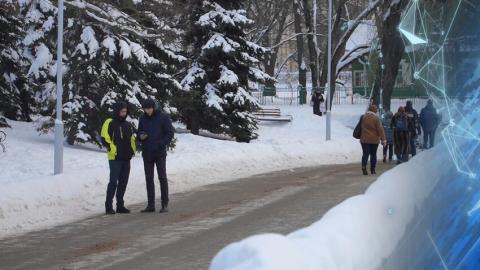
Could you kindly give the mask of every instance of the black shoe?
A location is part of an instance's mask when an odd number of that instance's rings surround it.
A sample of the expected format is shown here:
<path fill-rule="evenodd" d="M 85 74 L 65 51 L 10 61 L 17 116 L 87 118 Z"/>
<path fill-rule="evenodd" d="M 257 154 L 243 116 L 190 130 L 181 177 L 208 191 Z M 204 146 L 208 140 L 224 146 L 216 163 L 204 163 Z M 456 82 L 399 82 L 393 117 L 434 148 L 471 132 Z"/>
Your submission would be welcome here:
<path fill-rule="evenodd" d="M 362 168 L 363 175 L 368 175 L 367 169 L 366 168 Z"/>
<path fill-rule="evenodd" d="M 387 159 L 385 155 L 383 158 L 383 163 L 386 163 L 387 161 Z"/>
<path fill-rule="evenodd" d="M 117 211 L 116 212 L 120 214 L 129 214 L 131 211 L 123 206 L 119 207 L 117 207 Z"/>
<path fill-rule="evenodd" d="M 376 174 L 376 170 L 374 169 L 375 168 L 371 169 L 371 174 L 374 175 Z"/>
<path fill-rule="evenodd" d="M 143 210 L 141 210 L 141 213 L 148 213 L 155 212 L 155 207 L 149 206 L 148 206 Z"/>
<path fill-rule="evenodd" d="M 165 206 L 162 206 L 161 211 L 160 209 L 159 213 L 165 213 L 169 212 L 168 207 L 168 205 L 163 205 Z"/>
<path fill-rule="evenodd" d="M 115 210 L 112 209 L 114 208 L 107 208 L 105 212 L 106 212 L 106 215 L 112 215 L 116 214 Z"/>

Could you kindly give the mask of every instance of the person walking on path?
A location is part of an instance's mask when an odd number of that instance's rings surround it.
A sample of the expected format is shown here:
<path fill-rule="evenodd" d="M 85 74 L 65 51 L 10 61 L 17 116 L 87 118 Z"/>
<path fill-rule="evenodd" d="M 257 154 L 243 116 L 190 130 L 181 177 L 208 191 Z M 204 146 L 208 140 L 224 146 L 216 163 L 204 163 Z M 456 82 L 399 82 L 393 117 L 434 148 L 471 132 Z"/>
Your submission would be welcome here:
<path fill-rule="evenodd" d="M 367 168 L 367 163 L 370 156 L 370 168 L 371 174 L 376 174 L 377 152 L 379 143 L 386 144 L 385 133 L 380 119 L 377 115 L 378 109 L 376 105 L 370 105 L 368 111 L 362 116 L 361 121 L 361 135 L 360 140 L 362 148 L 363 153 L 362 160 L 362 170 L 364 175 L 368 175 Z"/>
<path fill-rule="evenodd" d="M 440 122 L 440 116 L 437 112 L 433 104 L 432 100 L 428 100 L 426 107 L 421 110 L 420 117 L 420 124 L 423 130 L 423 134 L 424 138 L 423 145 L 424 149 L 428 149 L 433 147 L 434 145 L 436 129 L 437 129 Z"/>
<path fill-rule="evenodd" d="M 413 104 L 410 100 L 406 102 L 405 111 L 410 121 L 413 125 L 410 128 L 410 153 L 412 157 L 416 155 L 416 140 L 421 134 L 421 129 L 419 123 L 419 117 L 418 112 L 413 108 Z"/>
<path fill-rule="evenodd" d="M 117 102 L 113 107 L 113 117 L 106 120 L 103 125 L 101 131 L 101 138 L 103 145 L 107 148 L 110 172 L 110 177 L 106 193 L 105 209 L 106 214 L 125 213 L 131 213 L 124 205 L 124 196 L 128 182 L 130 170 L 130 161 L 136 150 L 136 141 L 134 129 L 132 125 L 126 121 L 128 113 L 127 103 L 122 102 Z M 113 197 L 116 196 L 116 212 L 113 208 Z"/>
<path fill-rule="evenodd" d="M 168 212 L 169 196 L 168 182 L 166 172 L 166 168 L 167 148 L 174 136 L 174 130 L 169 116 L 156 109 L 156 104 L 154 100 L 150 99 L 145 101 L 143 105 L 144 113 L 139 119 L 138 136 L 140 141 L 144 166 L 148 203 L 146 208 L 141 212 L 155 212 L 155 196 L 154 169 L 156 165 L 160 185 L 161 197 L 161 213 Z"/>
<path fill-rule="evenodd" d="M 399 107 L 398 111 L 393 117 L 391 123 L 391 128 L 393 129 L 394 145 L 395 153 L 397 157 L 397 164 L 408 161 L 410 150 L 411 143 L 410 145 L 411 130 L 413 126 L 412 120 L 408 116 L 404 107 Z"/>
<path fill-rule="evenodd" d="M 393 134 L 393 130 L 391 124 L 393 116 L 392 112 L 387 110 L 384 115 L 383 120 L 382 118 L 382 123 L 385 133 L 386 140 L 387 142 L 386 144 L 383 148 L 383 162 L 386 163 L 387 161 L 387 152 L 388 154 L 388 160 L 391 162 L 393 159 L 393 155 L 394 147 Z"/>

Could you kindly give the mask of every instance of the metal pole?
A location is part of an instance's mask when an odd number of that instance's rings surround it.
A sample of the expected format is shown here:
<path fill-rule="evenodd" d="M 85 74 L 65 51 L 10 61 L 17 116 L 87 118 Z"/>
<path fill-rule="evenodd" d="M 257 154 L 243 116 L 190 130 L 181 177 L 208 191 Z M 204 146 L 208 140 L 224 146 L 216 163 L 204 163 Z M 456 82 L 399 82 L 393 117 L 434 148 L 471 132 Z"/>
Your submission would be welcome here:
<path fill-rule="evenodd" d="M 62 100 L 63 92 L 62 84 L 63 70 L 63 65 L 62 61 L 63 53 L 63 0 L 58 0 L 58 22 L 57 45 L 57 67 L 56 104 L 55 136 L 54 149 L 54 174 L 61 174 L 63 171 L 63 156 L 64 128 L 62 118 L 62 110 L 63 104 Z"/>
<path fill-rule="evenodd" d="M 328 78 L 327 101 L 326 106 L 327 111 L 326 114 L 326 139 L 327 141 L 331 140 L 331 92 L 332 82 L 331 78 L 332 48 L 332 35 L 331 31 L 332 27 L 331 28 L 332 20 L 332 0 L 329 0 L 328 15 L 328 70 L 327 74 Z"/>

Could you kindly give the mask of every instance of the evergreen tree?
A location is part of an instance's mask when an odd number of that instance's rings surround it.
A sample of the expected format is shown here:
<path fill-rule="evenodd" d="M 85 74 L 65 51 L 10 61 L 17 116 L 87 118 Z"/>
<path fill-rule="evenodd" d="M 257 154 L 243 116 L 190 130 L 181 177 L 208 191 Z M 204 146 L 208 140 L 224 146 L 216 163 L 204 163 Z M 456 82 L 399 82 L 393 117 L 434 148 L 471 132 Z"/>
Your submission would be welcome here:
<path fill-rule="evenodd" d="M 100 145 L 99 133 L 102 122 L 110 115 L 112 106 L 116 101 L 125 100 L 130 104 L 131 120 L 133 124 L 140 114 L 142 101 L 148 98 L 158 99 L 160 107 L 168 110 L 172 91 L 181 86 L 170 74 L 184 58 L 177 55 L 174 51 L 163 44 L 162 39 L 168 37 L 169 27 L 163 25 L 156 11 L 166 12 L 161 7 L 169 1 L 144 4 L 140 1 L 125 0 L 121 1 L 66 2 L 64 38 L 64 79 L 63 114 L 68 144 L 92 142 Z M 42 108 L 49 115 L 43 123 L 41 129 L 47 131 L 53 127 L 54 103 L 54 62 L 53 56 L 50 51 L 56 51 L 56 43 L 50 43 L 50 33 L 43 32 L 30 44 L 24 42 L 29 50 L 39 52 L 37 48 L 47 47 L 49 64 L 35 66 L 39 54 L 32 56 L 30 74 L 37 85 L 41 86 L 39 97 L 50 97 L 39 100 L 40 104 L 48 104 Z M 37 14 L 49 21 L 50 9 L 42 9 L 42 4 L 51 3 L 47 0 L 34 0 L 27 5 L 29 14 L 38 5 Z M 46 23 L 38 20 L 29 27 L 30 33 Z M 47 88 L 50 92 L 46 93 Z"/>
<path fill-rule="evenodd" d="M 9 0 L 0 0 L 0 27 L 2 30 L 0 34 L 0 114 L 4 114 L 7 118 L 18 120 L 29 121 L 30 117 L 32 103 L 30 90 L 22 69 L 22 54 L 19 49 L 18 38 L 22 33 L 21 22 L 18 17 L 19 8 L 16 3 Z"/>
<path fill-rule="evenodd" d="M 192 0 L 188 2 L 189 25 L 185 37 L 185 46 L 188 52 L 191 63 L 181 83 L 184 91 L 178 98 L 178 107 L 183 120 L 192 133 L 197 134 L 201 128 L 216 133 L 224 133 L 232 136 L 241 142 L 248 142 L 256 137 L 257 124 L 251 112 L 258 106 L 256 100 L 251 96 L 250 88 L 254 82 L 266 83 L 273 79 L 256 67 L 266 50 L 266 49 L 246 40 L 245 32 L 254 22 L 246 17 L 243 7 L 243 1 L 231 0 L 222 0 L 196 1 Z"/>

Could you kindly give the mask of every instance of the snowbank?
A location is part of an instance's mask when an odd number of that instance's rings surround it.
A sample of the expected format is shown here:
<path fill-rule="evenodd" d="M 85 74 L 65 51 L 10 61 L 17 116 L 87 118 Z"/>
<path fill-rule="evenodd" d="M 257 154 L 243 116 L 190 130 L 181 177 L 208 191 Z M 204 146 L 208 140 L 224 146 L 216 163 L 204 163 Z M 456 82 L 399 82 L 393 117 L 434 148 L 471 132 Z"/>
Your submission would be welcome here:
<path fill-rule="evenodd" d="M 69 222 L 104 212 L 104 199 L 106 186 L 108 179 L 108 166 L 106 154 L 93 146 L 66 147 L 64 154 L 65 173 L 58 176 L 52 176 L 53 160 L 53 135 L 38 136 L 31 123 L 11 122 L 13 129 L 7 129 L 7 153 L 0 153 L 0 238 L 10 235 Z M 239 144 L 234 142 L 217 140 L 185 134 L 177 134 L 177 147 L 173 153 L 169 154 L 167 167 L 172 192 L 183 192 L 199 186 L 217 182 L 231 180 L 256 174 L 299 167 L 358 162 L 360 153 L 358 142 L 352 139 L 352 130 L 338 121 L 333 121 L 333 141 L 325 142 L 325 119 L 312 115 L 310 106 L 302 107 L 281 107 L 283 113 L 291 114 L 294 118 L 293 122 L 288 124 L 277 124 L 269 123 L 260 125 L 259 139 L 249 144 Z M 138 155 L 132 161 L 131 175 L 125 198 L 127 204 L 140 203 L 146 200 L 142 159 Z M 364 105 L 336 107 L 339 118 L 351 123 L 364 109 Z"/>
<path fill-rule="evenodd" d="M 368 188 L 365 194 L 353 197 L 346 200 L 326 213 L 319 221 L 306 228 L 297 231 L 285 236 L 274 234 L 257 235 L 227 246 L 213 259 L 210 270 L 270 270 L 292 269 L 303 270 L 334 269 L 338 270 L 349 269 L 361 270 L 366 269 L 377 269 L 381 264 L 382 260 L 389 256 L 404 235 L 407 225 L 411 222 L 422 203 L 433 189 L 441 175 L 440 168 L 447 157 L 439 158 L 446 150 L 443 145 L 429 151 L 423 152 L 408 163 L 400 165 L 384 174 Z"/>

